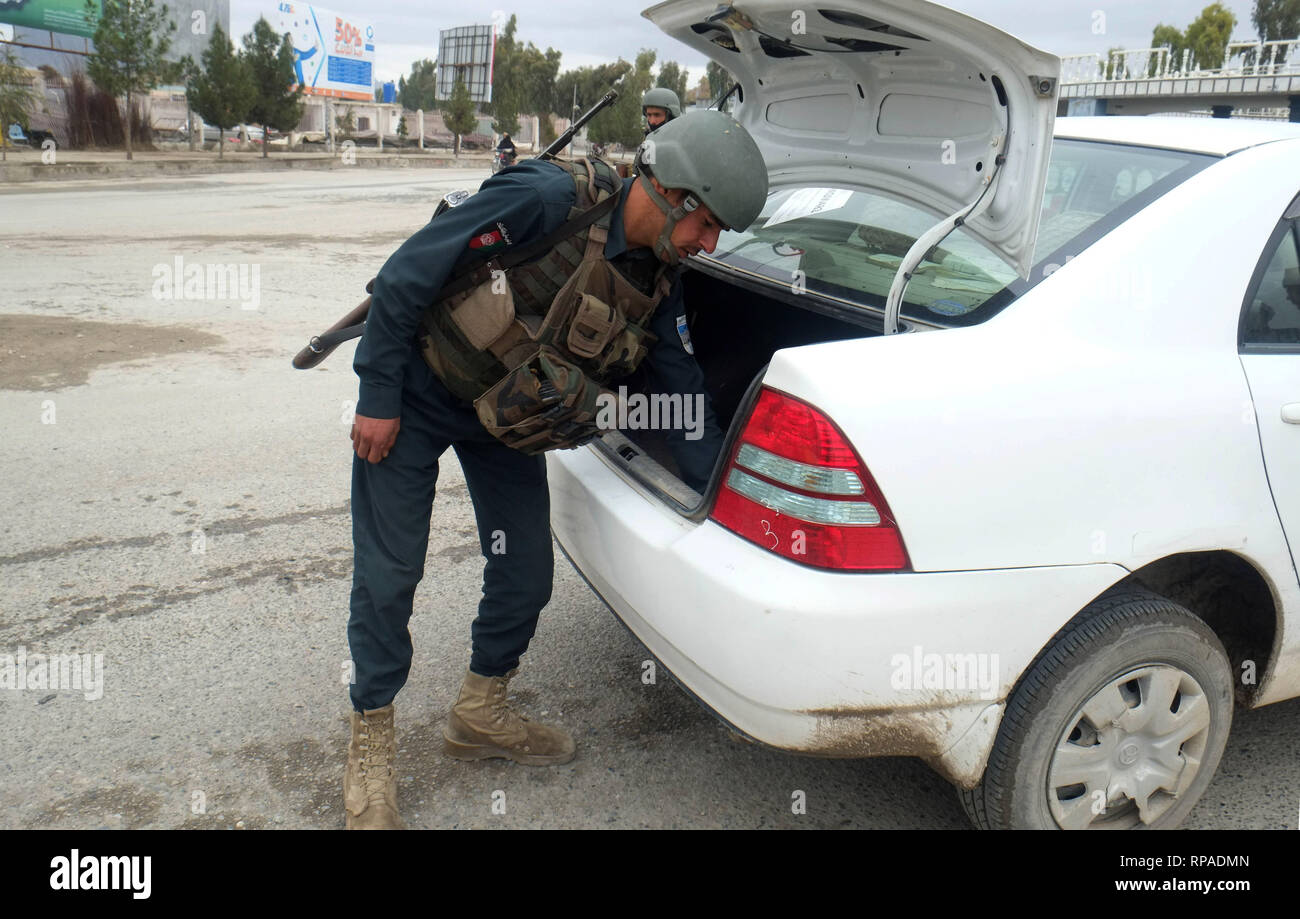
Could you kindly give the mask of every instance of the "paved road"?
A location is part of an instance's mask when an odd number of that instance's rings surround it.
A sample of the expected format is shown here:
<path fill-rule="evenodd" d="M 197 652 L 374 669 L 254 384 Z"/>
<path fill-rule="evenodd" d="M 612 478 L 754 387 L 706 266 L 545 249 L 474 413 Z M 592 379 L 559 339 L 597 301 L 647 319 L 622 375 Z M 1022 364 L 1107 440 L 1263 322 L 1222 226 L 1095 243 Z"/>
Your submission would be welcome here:
<path fill-rule="evenodd" d="M 309 337 L 361 300 L 365 283 L 397 245 L 426 221 L 441 193 L 481 182 L 483 172 L 423 169 L 255 174 L 176 179 L 71 182 L 0 189 L 0 270 L 5 296 L 0 323 L 0 438 L 5 513 L 0 520 L 0 654 L 101 654 L 102 699 L 83 690 L 0 690 L 0 827 L 341 827 L 341 766 L 346 740 L 345 625 L 350 577 L 348 425 L 356 388 L 348 345 L 316 371 L 293 372 L 288 359 Z M 567 726 L 579 740 L 579 756 L 565 768 L 531 769 L 506 763 L 462 764 L 441 756 L 439 728 L 468 660 L 468 628 L 479 592 L 481 565 L 464 478 L 448 453 L 434 514 L 428 574 L 416 597 L 414 671 L 398 707 L 403 812 L 414 827 L 964 827 L 965 820 L 950 788 L 922 764 L 908 760 L 830 761 L 784 755 L 738 742 L 667 679 L 647 687 L 640 680 L 644 652 L 560 558 L 554 598 L 515 686 L 523 707 Z M 1300 786 L 1300 702 L 1239 714 L 1220 775 L 1187 824 L 1192 827 L 1295 827 Z M 244 265 L 247 296 L 192 298 L 184 288 L 185 264 Z M 806 792 L 807 814 L 790 813 L 795 790 Z M 180 258 L 180 293 L 165 297 Z"/>

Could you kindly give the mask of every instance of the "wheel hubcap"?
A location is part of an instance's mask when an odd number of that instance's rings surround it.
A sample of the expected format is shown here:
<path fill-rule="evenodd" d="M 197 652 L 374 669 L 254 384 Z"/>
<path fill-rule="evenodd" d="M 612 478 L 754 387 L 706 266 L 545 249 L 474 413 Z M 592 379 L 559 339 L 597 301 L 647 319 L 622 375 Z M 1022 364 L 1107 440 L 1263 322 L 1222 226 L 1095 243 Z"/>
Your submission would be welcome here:
<path fill-rule="evenodd" d="M 1143 665 L 1113 680 L 1084 703 L 1071 718 L 1058 741 L 1049 769 L 1047 795 L 1054 820 L 1063 829 L 1127 827 L 1156 821 L 1171 808 L 1199 773 L 1211 726 L 1210 708 L 1200 684 L 1190 675 L 1171 665 Z"/>

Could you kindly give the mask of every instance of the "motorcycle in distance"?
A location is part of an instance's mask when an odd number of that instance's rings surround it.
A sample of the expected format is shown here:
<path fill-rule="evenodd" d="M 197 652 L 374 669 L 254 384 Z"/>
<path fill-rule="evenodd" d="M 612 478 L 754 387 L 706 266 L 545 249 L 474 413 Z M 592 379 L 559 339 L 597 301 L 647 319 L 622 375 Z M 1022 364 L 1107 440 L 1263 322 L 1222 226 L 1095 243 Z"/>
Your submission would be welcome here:
<path fill-rule="evenodd" d="M 496 149 L 493 154 L 492 173 L 495 174 L 502 169 L 515 164 L 517 157 L 516 151 L 508 149 L 504 150 Z"/>

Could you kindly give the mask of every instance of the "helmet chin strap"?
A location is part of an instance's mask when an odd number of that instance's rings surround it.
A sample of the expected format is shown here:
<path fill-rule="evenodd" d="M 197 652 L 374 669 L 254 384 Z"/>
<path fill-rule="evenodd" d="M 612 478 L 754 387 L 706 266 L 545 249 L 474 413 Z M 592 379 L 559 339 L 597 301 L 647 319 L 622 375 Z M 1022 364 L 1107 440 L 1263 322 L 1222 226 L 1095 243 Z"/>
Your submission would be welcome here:
<path fill-rule="evenodd" d="M 660 235 L 653 248 L 658 257 L 670 266 L 676 266 L 680 260 L 675 246 L 671 244 L 670 239 L 677 223 L 698 207 L 700 202 L 689 192 L 685 197 L 681 205 L 674 207 L 668 199 L 655 188 L 653 183 L 643 171 L 638 177 L 638 181 L 651 199 L 667 218 Z"/>

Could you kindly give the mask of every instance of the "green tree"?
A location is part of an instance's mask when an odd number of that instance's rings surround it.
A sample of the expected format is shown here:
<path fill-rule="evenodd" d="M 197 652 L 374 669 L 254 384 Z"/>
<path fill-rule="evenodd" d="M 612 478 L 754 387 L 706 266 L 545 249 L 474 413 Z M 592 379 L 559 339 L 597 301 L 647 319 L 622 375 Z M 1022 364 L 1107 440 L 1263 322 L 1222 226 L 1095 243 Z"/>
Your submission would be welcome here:
<path fill-rule="evenodd" d="M 512 15 L 502 33 L 497 37 L 494 51 L 492 101 L 484 106 L 484 111 L 494 116 L 493 130 L 514 133 L 519 130 L 518 115 L 522 113 L 544 115 L 554 110 L 555 100 L 555 84 L 562 53 L 550 47 L 544 52 L 531 43 L 525 44 L 516 38 L 517 17 Z"/>
<path fill-rule="evenodd" d="M 474 104 L 467 87 L 461 78 L 457 78 L 450 99 L 444 112 L 444 121 L 447 127 L 455 135 L 454 155 L 459 157 L 462 136 L 472 132 L 477 126 Z"/>
<path fill-rule="evenodd" d="M 95 50 L 87 59 L 86 68 L 90 79 L 102 89 L 115 97 L 125 94 L 127 115 L 125 122 L 126 159 L 133 159 L 131 124 L 133 96 L 146 93 L 159 84 L 173 68 L 162 59 L 171 46 L 170 33 L 175 31 L 175 23 L 167 17 L 167 9 L 155 6 L 153 0 L 102 0 L 102 13 L 96 0 L 86 0 L 86 20 L 89 25 L 98 12 L 99 20 L 93 38 Z"/>
<path fill-rule="evenodd" d="M 432 111 L 437 108 L 436 93 L 436 64 L 428 58 L 412 63 L 410 78 L 399 77 L 398 90 L 398 101 L 407 109 L 413 111 Z"/>
<path fill-rule="evenodd" d="M 484 113 L 494 115 L 493 130 L 499 133 L 517 133 L 519 129 L 518 116 L 520 100 L 523 90 L 518 57 L 521 50 L 516 42 L 517 16 L 512 14 L 501 34 L 496 37 L 493 54 L 491 102 L 483 104 Z"/>
<path fill-rule="evenodd" d="M 247 117 L 263 128 L 262 156 L 268 156 L 269 128 L 285 131 L 294 129 L 301 120 L 303 112 L 303 87 L 295 86 L 296 78 L 292 45 L 287 33 L 279 35 L 264 17 L 259 17 L 252 31 L 243 37 L 244 57 L 252 77 L 255 92 Z"/>
<path fill-rule="evenodd" d="M 335 121 L 335 128 L 338 135 L 345 140 L 350 138 L 356 129 L 355 118 L 353 110 L 349 108 L 340 116 L 336 116 Z"/>
<path fill-rule="evenodd" d="M 405 112 L 402 112 L 398 119 L 397 135 L 404 143 L 410 135 L 406 123 Z"/>
<path fill-rule="evenodd" d="M 1262 42 L 1294 39 L 1300 37 L 1300 0 L 1255 0 L 1252 16 L 1252 21 Z M 1278 50 L 1274 59 L 1274 63 L 1284 63 L 1286 59 L 1285 51 Z"/>
<path fill-rule="evenodd" d="M 252 75 L 244 59 L 235 52 L 232 42 L 218 23 L 214 27 L 208 47 L 202 54 L 202 67 L 191 67 L 187 82 L 187 95 L 190 106 L 206 122 L 217 125 L 219 129 L 219 159 L 224 157 L 224 127 L 243 122 L 247 119 L 255 93 Z"/>
<path fill-rule="evenodd" d="M 548 146 L 555 141 L 558 135 L 555 126 L 552 115 L 550 113 L 539 116 L 539 122 L 540 142 L 543 147 Z"/>
<path fill-rule="evenodd" d="M 637 56 L 633 70 L 624 79 L 625 91 L 613 108 L 619 133 L 613 139 L 627 148 L 635 148 L 644 138 L 644 130 L 641 100 L 644 95 L 653 85 L 653 69 L 657 53 L 650 49 L 642 49 Z"/>
<path fill-rule="evenodd" d="M 1122 55 L 1126 49 L 1119 47 L 1113 47 L 1107 50 L 1105 62 L 1101 64 L 1101 73 L 1104 79 L 1109 80 L 1130 78 L 1131 74 Z"/>
<path fill-rule="evenodd" d="M 27 72 L 10 49 L 6 48 L 0 53 L 0 134 L 0 161 L 7 159 L 8 137 L 9 126 L 14 123 L 26 124 L 28 110 L 35 104 L 37 97 L 30 87 Z"/>
<path fill-rule="evenodd" d="M 669 61 L 661 65 L 658 76 L 653 86 L 671 89 L 684 104 L 686 98 L 688 73 L 675 62 Z"/>
<path fill-rule="evenodd" d="M 1197 67 L 1201 69 L 1217 69 L 1223 66 L 1228 44 L 1237 22 L 1235 15 L 1218 1 L 1204 8 L 1197 20 L 1188 27 L 1185 34 L 1185 45 L 1192 55 Z"/>
<path fill-rule="evenodd" d="M 492 128 L 496 133 L 517 135 L 520 130 L 518 114 L 514 107 L 515 103 L 508 98 L 497 101 L 494 105 L 496 114 L 492 122 Z"/>
<path fill-rule="evenodd" d="M 656 53 L 649 49 L 641 49 L 633 66 L 621 60 L 622 78 L 617 87 L 620 94 L 618 100 L 589 122 L 587 127 L 588 137 L 591 141 L 601 143 L 618 143 L 627 148 L 636 147 L 644 137 L 641 99 L 653 82 L 653 69 Z M 597 96 L 590 100 L 590 105 L 599 100 Z M 610 87 L 606 86 L 600 91 L 601 96 Z"/>
<path fill-rule="evenodd" d="M 719 64 L 711 60 L 706 67 L 706 75 L 711 101 L 715 101 L 730 89 L 735 82 L 734 77 Z"/>
<path fill-rule="evenodd" d="M 1163 24 L 1159 24 L 1154 28 L 1151 47 L 1156 48 L 1166 47 L 1170 49 L 1170 70 L 1181 70 L 1185 44 L 1185 37 L 1181 31 L 1175 27 Z M 1157 75 L 1158 56 L 1153 55 L 1148 67 L 1148 76 L 1153 77 Z"/>
<path fill-rule="evenodd" d="M 588 109 L 616 84 L 633 65 L 621 59 L 614 63 L 595 66 L 589 66 L 566 71 L 557 78 L 554 88 L 551 110 L 572 120 Z"/>
<path fill-rule="evenodd" d="M 531 114 L 541 115 L 554 113 L 555 86 L 563 53 L 549 46 L 543 54 L 530 43 L 525 58 L 525 85 L 527 89 L 524 98 L 525 109 Z"/>
<path fill-rule="evenodd" d="M 564 72 L 556 80 L 553 95 L 552 109 L 572 121 L 592 107 L 611 89 L 617 87 L 622 94 L 621 80 L 634 66 L 625 60 L 620 59 L 612 63 L 578 68 Z M 586 125 L 587 139 L 592 142 L 604 142 L 613 138 L 608 129 L 611 124 L 611 109 L 607 108 Z"/>

